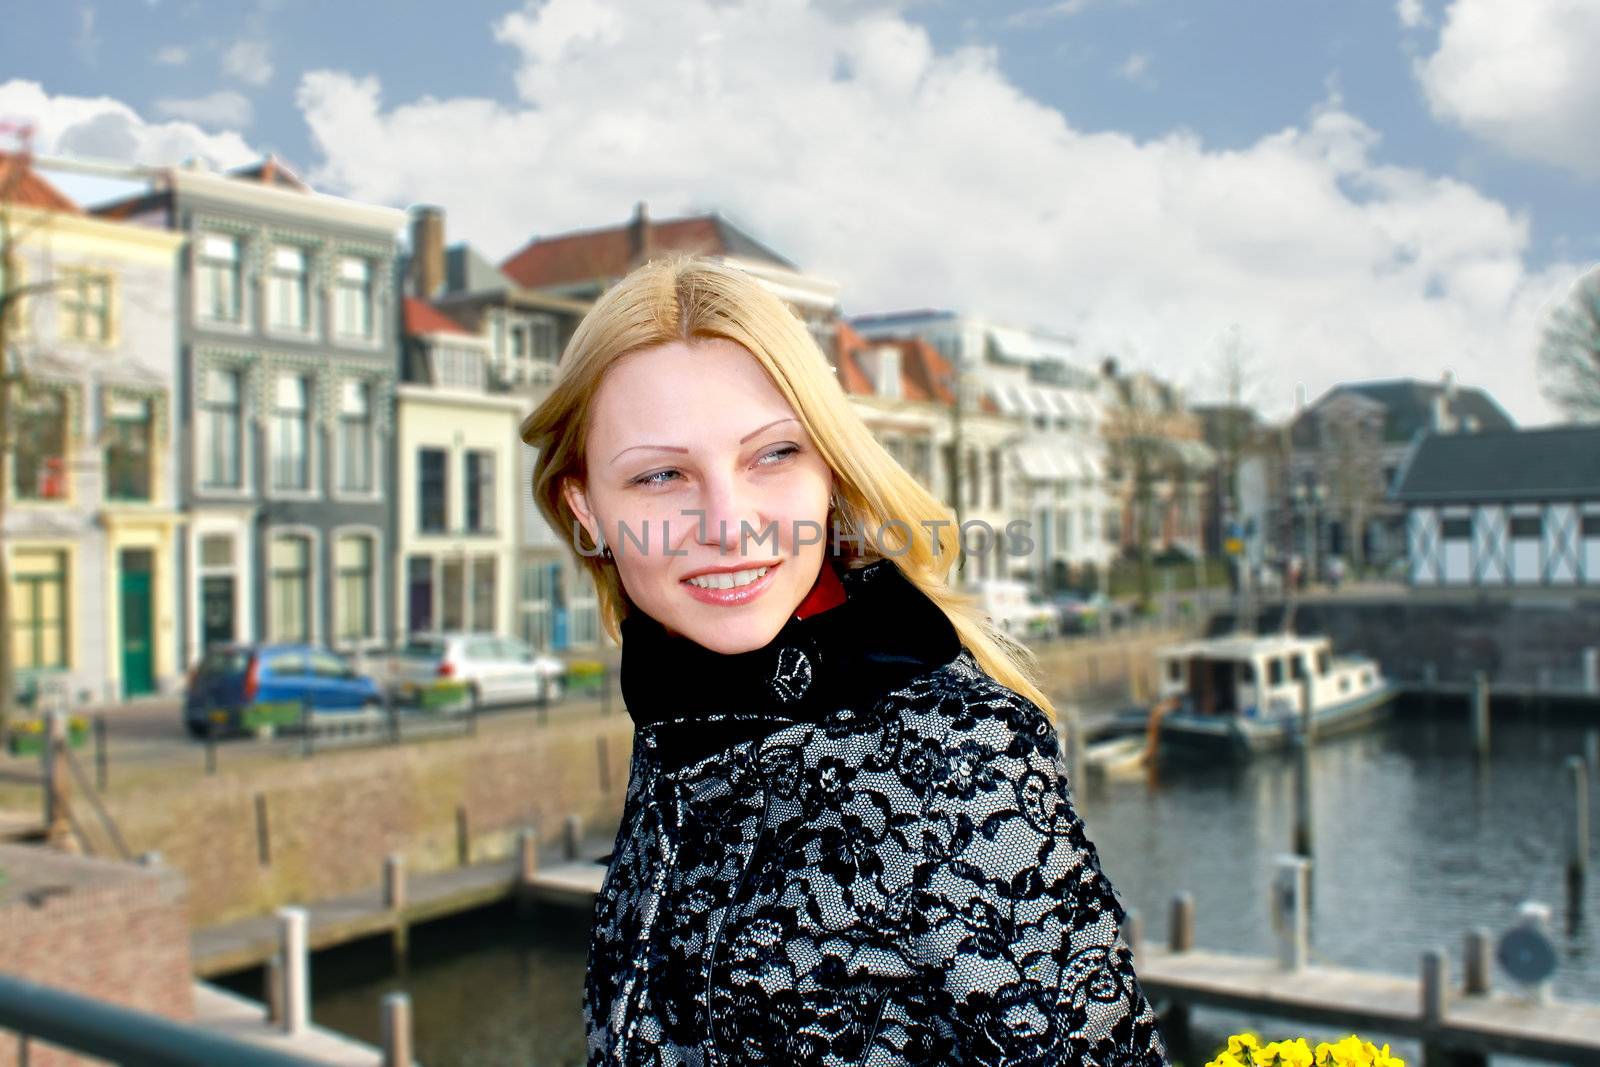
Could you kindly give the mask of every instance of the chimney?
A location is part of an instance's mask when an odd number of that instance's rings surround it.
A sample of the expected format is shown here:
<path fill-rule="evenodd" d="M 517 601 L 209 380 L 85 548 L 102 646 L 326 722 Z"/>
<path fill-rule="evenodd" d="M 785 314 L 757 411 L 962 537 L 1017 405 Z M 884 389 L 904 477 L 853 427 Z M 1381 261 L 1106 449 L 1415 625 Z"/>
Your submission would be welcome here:
<path fill-rule="evenodd" d="M 413 295 L 425 300 L 431 299 L 438 295 L 444 281 L 444 257 L 445 225 L 443 208 L 431 205 L 418 205 L 412 209 L 411 242 L 411 259 L 408 279 Z"/>
<path fill-rule="evenodd" d="M 1448 392 L 1442 391 L 1433 396 L 1433 429 L 1440 433 L 1450 433 L 1454 431 Z"/>
<path fill-rule="evenodd" d="M 635 214 L 628 227 L 630 262 L 642 262 L 649 259 L 652 251 L 650 222 L 645 201 L 639 201 L 636 206 Z"/>

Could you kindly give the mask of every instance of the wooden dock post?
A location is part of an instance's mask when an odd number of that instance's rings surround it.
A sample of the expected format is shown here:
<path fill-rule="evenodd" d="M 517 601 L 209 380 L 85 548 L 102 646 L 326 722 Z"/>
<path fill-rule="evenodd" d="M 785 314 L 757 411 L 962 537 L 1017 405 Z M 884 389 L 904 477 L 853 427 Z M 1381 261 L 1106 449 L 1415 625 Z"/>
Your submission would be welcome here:
<path fill-rule="evenodd" d="M 304 1033 L 309 1024 L 310 990 L 307 935 L 308 931 L 308 912 L 304 907 L 287 906 L 277 909 L 283 967 L 283 1031 L 294 1037 Z"/>
<path fill-rule="evenodd" d="M 1590 791 L 1588 766 L 1585 758 L 1574 755 L 1568 757 L 1566 764 L 1569 780 L 1572 786 L 1574 805 L 1573 816 L 1569 828 L 1566 870 L 1567 908 L 1570 926 L 1575 926 L 1582 917 L 1585 884 L 1589 862 L 1589 830 Z"/>
<path fill-rule="evenodd" d="M 465 867 L 471 863 L 471 847 L 470 826 L 468 812 L 465 805 L 458 805 L 456 809 L 456 826 L 458 865 Z"/>
<path fill-rule="evenodd" d="M 408 903 L 406 871 L 403 854 L 394 851 L 385 858 L 383 872 L 383 905 L 393 915 L 392 942 L 392 952 L 397 970 L 403 970 L 408 957 L 409 943 L 409 932 L 406 916 Z"/>
<path fill-rule="evenodd" d="M 413 1067 L 414 1062 L 411 1005 L 409 995 L 403 992 L 393 992 L 385 995 L 381 1002 L 382 1067 Z"/>
<path fill-rule="evenodd" d="M 1433 1025 L 1441 1025 L 1448 1009 L 1447 969 L 1445 953 L 1438 949 L 1428 949 L 1421 956 L 1420 1006 L 1424 1021 Z M 1439 1054 L 1429 1055 L 1425 1050 L 1424 1063 L 1440 1062 Z"/>
<path fill-rule="evenodd" d="M 534 882 L 538 874 L 539 864 L 537 834 L 533 827 L 523 828 L 518 835 L 518 868 L 517 901 L 519 912 L 525 916 L 531 911 L 533 902 L 532 895 Z"/>
<path fill-rule="evenodd" d="M 1281 968 L 1291 971 L 1303 969 L 1309 960 L 1309 910 L 1308 905 L 1310 860 L 1303 855 L 1279 855 L 1272 885 L 1274 925 L 1279 935 L 1278 960 Z"/>
<path fill-rule="evenodd" d="M 270 829 L 267 802 L 265 794 L 257 793 L 254 798 L 254 805 L 257 836 L 258 862 L 261 867 L 271 866 Z"/>
<path fill-rule="evenodd" d="M 1465 960 L 1463 994 L 1468 996 L 1485 995 L 1491 992 L 1491 948 L 1493 941 L 1492 932 L 1486 927 L 1476 927 L 1469 931 L 1465 940 Z"/>
<path fill-rule="evenodd" d="M 1160 1026 L 1169 1043 L 1168 1053 L 1174 1058 L 1188 1061 L 1192 1059 L 1191 1011 L 1190 1005 L 1174 1001 L 1161 1017 Z M 1194 922 L 1194 899 L 1191 893 L 1183 891 L 1173 895 L 1169 933 L 1169 949 L 1175 953 L 1193 950 Z"/>
<path fill-rule="evenodd" d="M 1293 738 L 1294 764 L 1293 778 L 1294 788 L 1294 814 L 1292 851 L 1309 859 L 1313 854 L 1311 783 L 1311 747 L 1305 720 L 1310 717 L 1305 715 Z"/>
<path fill-rule="evenodd" d="M 578 860 L 581 844 L 581 821 L 576 814 L 570 814 L 565 817 L 563 828 L 563 841 L 565 858 L 569 861 L 574 861 Z"/>
<path fill-rule="evenodd" d="M 1479 759 L 1486 759 L 1490 751 L 1489 737 L 1490 725 L 1490 689 L 1486 674 L 1480 671 L 1475 673 L 1472 694 L 1472 726 L 1474 750 Z"/>

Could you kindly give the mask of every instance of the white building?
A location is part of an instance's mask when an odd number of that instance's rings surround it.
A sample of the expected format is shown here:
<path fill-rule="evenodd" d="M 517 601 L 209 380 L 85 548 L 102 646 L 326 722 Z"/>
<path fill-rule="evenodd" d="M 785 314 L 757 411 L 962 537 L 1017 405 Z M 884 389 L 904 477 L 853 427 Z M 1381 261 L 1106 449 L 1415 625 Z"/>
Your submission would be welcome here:
<path fill-rule="evenodd" d="M 1434 434 L 1422 437 L 1400 470 L 1391 499 L 1405 508 L 1410 582 L 1413 586 L 1500 587 L 1600 587 L 1600 427 L 1559 426 L 1546 429 Z"/>

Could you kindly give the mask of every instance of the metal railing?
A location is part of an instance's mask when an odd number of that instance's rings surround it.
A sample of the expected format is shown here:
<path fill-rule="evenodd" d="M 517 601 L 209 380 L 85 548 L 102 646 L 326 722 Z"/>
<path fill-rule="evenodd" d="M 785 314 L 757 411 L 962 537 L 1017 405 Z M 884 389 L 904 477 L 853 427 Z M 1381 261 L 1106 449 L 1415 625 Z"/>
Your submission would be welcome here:
<path fill-rule="evenodd" d="M 0 973 L 0 1028 L 20 1034 L 25 1050 L 32 1039 L 129 1067 L 214 1067 L 220 1063 L 235 1067 L 318 1067 L 319 1061 L 299 1057 L 128 1007 L 108 1003 Z M 25 1051 L 18 1062 L 27 1063 Z"/>

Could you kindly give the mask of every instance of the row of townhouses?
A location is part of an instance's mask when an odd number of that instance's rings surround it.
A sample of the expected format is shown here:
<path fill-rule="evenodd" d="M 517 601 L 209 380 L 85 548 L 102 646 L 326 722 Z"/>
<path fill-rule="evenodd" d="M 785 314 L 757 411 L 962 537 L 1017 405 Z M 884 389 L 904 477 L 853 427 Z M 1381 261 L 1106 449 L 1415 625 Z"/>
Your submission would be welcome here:
<path fill-rule="evenodd" d="M 1305 536 L 1333 552 L 1353 539 L 1379 554 L 1404 545 L 1403 521 L 1375 506 L 1302 530 L 1294 493 L 1354 478 L 1390 479 L 1415 418 L 1400 387 L 1334 391 L 1286 428 L 1263 428 L 1252 413 L 1190 407 L 1170 382 L 1083 359 L 1072 339 L 960 312 L 927 310 L 845 317 L 837 283 L 808 273 L 719 214 L 655 221 L 641 203 L 621 226 L 537 237 L 497 264 L 466 243 L 448 243 L 444 211 L 427 205 L 405 212 L 317 193 L 274 158 L 224 174 L 196 164 L 147 171 L 145 192 L 84 211 L 17 157 L 0 157 L 0 196 L 14 240 L 0 288 L 29 293 L 7 311 L 6 347 L 21 378 L 10 396 L 14 446 L 6 452 L 4 533 L 15 667 L 24 678 L 57 678 L 77 700 L 115 699 L 172 689 L 205 648 L 221 642 L 302 641 L 354 652 L 387 647 L 420 630 L 510 635 L 541 651 L 592 650 L 602 639 L 592 587 L 562 533 L 548 528 L 527 490 L 535 456 L 518 438 L 519 422 L 547 390 L 571 333 L 596 296 L 639 263 L 666 251 L 711 255 L 760 279 L 803 319 L 853 403 L 889 452 L 966 521 L 994 530 L 1025 520 L 1035 551 L 1019 558 L 977 533 L 967 539 L 961 580 L 1024 579 L 1042 592 L 1094 584 L 1116 558 L 1137 552 L 1217 553 L 1230 526 L 1245 520 L 1279 551 Z M 1347 425 L 1361 426 L 1374 470 L 1324 462 L 1351 451 Z M 1493 401 L 1462 405 L 1457 417 L 1499 428 Z"/>

